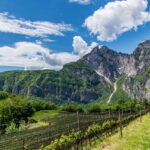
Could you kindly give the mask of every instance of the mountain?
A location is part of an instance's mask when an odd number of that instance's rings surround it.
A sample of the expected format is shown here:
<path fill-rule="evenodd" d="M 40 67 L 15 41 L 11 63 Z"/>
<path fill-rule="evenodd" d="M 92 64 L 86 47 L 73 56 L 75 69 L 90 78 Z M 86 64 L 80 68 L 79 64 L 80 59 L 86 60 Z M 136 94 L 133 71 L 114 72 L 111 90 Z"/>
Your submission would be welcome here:
<path fill-rule="evenodd" d="M 0 90 L 27 96 L 30 97 L 36 97 L 43 98 L 56 103 L 61 103 L 73 101 L 81 103 L 87 103 L 92 102 L 96 100 L 109 102 L 115 100 L 125 99 L 131 98 L 140 100 L 145 99 L 150 99 L 150 44 L 150 40 L 140 43 L 131 55 L 127 54 L 119 53 L 105 46 L 101 47 L 95 47 L 92 52 L 86 55 L 82 58 L 76 62 L 74 62 L 64 65 L 63 69 L 59 71 L 46 70 L 32 71 L 13 71 L 0 73 Z"/>
<path fill-rule="evenodd" d="M 38 97 L 46 99 L 56 103 L 62 103 L 70 101 L 80 102 L 87 103 L 97 99 L 103 96 L 105 92 L 111 93 L 112 89 L 111 85 L 108 84 L 103 77 L 99 77 L 94 70 L 90 69 L 85 66 L 78 64 L 74 63 L 76 64 L 68 64 L 66 68 L 60 71 L 43 70 L 41 71 L 16 71 L 6 72 L 0 73 L 0 90 L 6 91 L 10 93 L 14 93 L 30 97 Z M 77 67 L 79 68 L 74 68 L 71 73 L 71 68 L 75 65 L 79 66 Z M 75 75 L 73 71 L 75 71 L 77 75 Z"/>

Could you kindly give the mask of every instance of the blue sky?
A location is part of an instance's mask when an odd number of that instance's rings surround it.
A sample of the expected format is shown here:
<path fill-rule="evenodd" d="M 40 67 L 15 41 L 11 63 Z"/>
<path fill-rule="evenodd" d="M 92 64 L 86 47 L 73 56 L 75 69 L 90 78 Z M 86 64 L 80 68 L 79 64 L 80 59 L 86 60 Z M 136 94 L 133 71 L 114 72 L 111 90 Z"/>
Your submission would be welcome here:
<path fill-rule="evenodd" d="M 0 0 L 0 59 L 1 71 L 13 69 L 21 69 L 25 68 L 34 69 L 41 69 L 45 68 L 54 69 L 58 69 L 62 67 L 62 65 L 71 61 L 76 61 L 84 55 L 91 51 L 92 48 L 96 45 L 106 45 L 117 51 L 128 53 L 132 53 L 137 44 L 145 40 L 150 39 L 150 27 L 149 0 L 117 0 L 119 1 L 101 0 L 37 0 Z M 122 6 L 122 10 L 118 8 Z"/>

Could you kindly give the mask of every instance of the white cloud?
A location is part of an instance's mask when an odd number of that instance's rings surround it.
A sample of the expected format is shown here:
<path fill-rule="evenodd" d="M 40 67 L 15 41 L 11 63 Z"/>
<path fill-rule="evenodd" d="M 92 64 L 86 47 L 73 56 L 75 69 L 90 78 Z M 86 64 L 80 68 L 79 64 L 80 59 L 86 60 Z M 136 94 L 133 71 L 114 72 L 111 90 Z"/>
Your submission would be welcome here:
<path fill-rule="evenodd" d="M 49 49 L 43 46 L 41 41 L 36 41 L 35 43 L 29 42 L 18 42 L 16 43 L 12 46 L 4 46 L 0 47 L 0 66 L 4 66 L 21 67 L 33 69 L 45 69 L 45 68 L 49 69 L 53 69 L 57 70 L 62 68 L 64 64 L 71 62 L 77 61 L 79 59 L 84 55 L 88 53 L 96 46 L 97 46 L 97 43 L 93 42 L 89 47 L 88 44 L 79 36 L 75 36 L 73 42 L 74 51 L 72 53 L 66 52 L 58 52 L 56 53 Z M 76 54 L 74 53 L 75 51 L 76 53 Z"/>
<path fill-rule="evenodd" d="M 88 53 L 90 53 L 92 49 L 98 45 L 96 42 L 92 42 L 91 45 L 87 46 L 89 45 L 81 38 L 83 37 L 78 36 L 74 36 L 72 45 L 74 49 L 74 52 L 78 53 L 81 57 Z"/>
<path fill-rule="evenodd" d="M 69 2 L 82 4 L 85 5 L 87 5 L 91 3 L 91 0 L 69 0 Z"/>
<path fill-rule="evenodd" d="M 56 53 L 51 50 L 47 48 L 42 45 L 43 44 L 42 42 L 37 40 L 35 43 L 29 42 L 18 42 L 16 43 L 12 46 L 4 46 L 0 47 L 0 66 L 1 66 L 22 67 L 30 69 L 45 69 L 45 68 L 49 69 L 53 69 L 57 70 L 62 68 L 64 64 L 71 62 L 77 61 L 79 59 L 84 55 L 88 53 L 96 46 L 97 46 L 97 43 L 94 42 L 89 45 L 79 36 L 75 36 L 73 42 L 74 51 L 72 53 L 66 52 L 58 52 Z"/>
<path fill-rule="evenodd" d="M 110 2 L 103 7 L 105 8 L 101 8 L 95 11 L 93 15 L 88 17 L 85 21 L 84 24 L 92 34 L 97 35 L 97 39 L 101 41 L 112 41 L 116 39 L 117 39 L 117 37 L 123 33 L 128 31 L 132 29 L 136 29 L 135 30 L 139 27 L 138 26 L 142 25 L 147 22 L 150 21 L 150 13 L 146 11 L 146 10 L 148 6 L 148 1 L 146 0 L 120 0 L 122 1 L 118 1 Z"/>
<path fill-rule="evenodd" d="M 0 32 L 6 32 L 10 33 L 21 34 L 34 37 L 46 37 L 50 35 L 56 35 L 61 36 L 65 35 L 62 33 L 68 31 L 73 31 L 73 29 L 71 25 L 69 24 L 59 23 L 55 23 L 44 21 L 31 21 L 23 19 L 18 19 L 13 16 L 12 16 L 7 13 L 0 13 Z"/>
<path fill-rule="evenodd" d="M 39 69 L 43 68 L 56 69 L 61 68 L 64 64 L 73 61 L 77 61 L 75 60 L 79 59 L 79 56 L 74 54 L 68 53 L 66 52 L 54 53 L 50 50 L 49 49 L 42 46 L 41 44 L 28 42 L 16 42 L 13 47 L 6 46 L 0 47 L 0 66 L 13 66 L 20 67 L 35 68 Z"/>

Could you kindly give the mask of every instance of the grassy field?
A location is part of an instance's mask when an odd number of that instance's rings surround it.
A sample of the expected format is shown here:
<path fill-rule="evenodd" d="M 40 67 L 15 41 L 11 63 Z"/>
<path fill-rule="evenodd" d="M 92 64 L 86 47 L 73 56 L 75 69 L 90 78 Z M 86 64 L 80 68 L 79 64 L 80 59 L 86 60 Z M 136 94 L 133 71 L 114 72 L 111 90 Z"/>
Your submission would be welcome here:
<path fill-rule="evenodd" d="M 103 143 L 102 141 L 101 144 L 96 144 L 98 145 L 94 147 L 96 148 L 92 148 L 91 150 L 150 150 L 150 114 L 147 114 L 149 115 L 145 115 L 142 119 L 142 122 L 138 121 L 140 120 L 138 119 L 130 123 L 128 126 L 124 128 L 123 133 L 123 138 L 121 138 L 119 137 L 119 133 L 117 133 L 108 138 L 105 139 Z M 99 143 L 101 142 L 96 142 Z"/>
<path fill-rule="evenodd" d="M 56 110 L 40 110 L 42 111 L 35 112 L 35 113 L 32 117 L 33 119 L 37 121 L 46 120 L 53 118 L 59 115 L 60 112 Z"/>
<path fill-rule="evenodd" d="M 29 125 L 29 129 L 38 128 L 38 127 L 47 126 L 49 121 L 49 120 L 53 120 L 59 116 L 60 115 L 64 113 L 62 112 L 57 111 L 59 110 L 40 110 L 42 111 L 35 112 L 33 116 L 31 118 L 37 122 L 35 123 L 33 123 Z"/>

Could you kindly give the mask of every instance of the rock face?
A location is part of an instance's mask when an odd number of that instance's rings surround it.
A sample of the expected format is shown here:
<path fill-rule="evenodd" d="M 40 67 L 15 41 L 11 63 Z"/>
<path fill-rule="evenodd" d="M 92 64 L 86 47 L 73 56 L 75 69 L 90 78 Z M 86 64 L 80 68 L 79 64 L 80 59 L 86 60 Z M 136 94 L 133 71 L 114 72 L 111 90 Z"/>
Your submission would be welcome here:
<path fill-rule="evenodd" d="M 103 75 L 111 79 L 118 78 L 118 76 L 119 76 L 124 73 L 129 75 L 133 75 L 136 74 L 135 61 L 135 60 L 131 55 L 120 53 L 118 53 L 112 50 L 105 46 L 101 47 L 103 48 L 97 48 L 99 47 L 94 48 L 92 52 L 89 54 L 83 57 L 80 61 L 92 68 L 99 71 Z"/>
<path fill-rule="evenodd" d="M 16 71 L 0 73 L 0 89 L 11 93 L 15 93 L 27 96 L 33 96 L 47 99 L 56 103 L 63 103 L 69 101 L 73 101 L 77 102 L 88 103 L 97 100 L 107 99 L 111 94 L 113 90 L 113 83 L 115 79 L 119 78 L 122 74 L 126 74 L 126 77 L 122 86 L 123 90 L 131 97 L 135 99 L 150 99 L 150 44 L 150 40 L 142 43 L 138 45 L 134 52 L 130 55 L 116 52 L 105 46 L 101 47 L 95 47 L 92 52 L 86 55 L 82 58 L 76 62 L 72 63 L 66 64 L 61 71 L 52 71 L 48 70 L 40 71 Z"/>
<path fill-rule="evenodd" d="M 149 74 L 150 62 L 150 40 L 144 42 L 140 44 L 139 44 L 135 51 L 133 52 L 132 57 L 134 58 L 136 71 L 137 72 L 135 76 L 126 78 L 124 84 L 124 88 L 126 92 L 127 92 L 129 96 L 135 99 L 142 100 L 142 99 L 146 99 L 150 100 L 150 78 Z"/>

